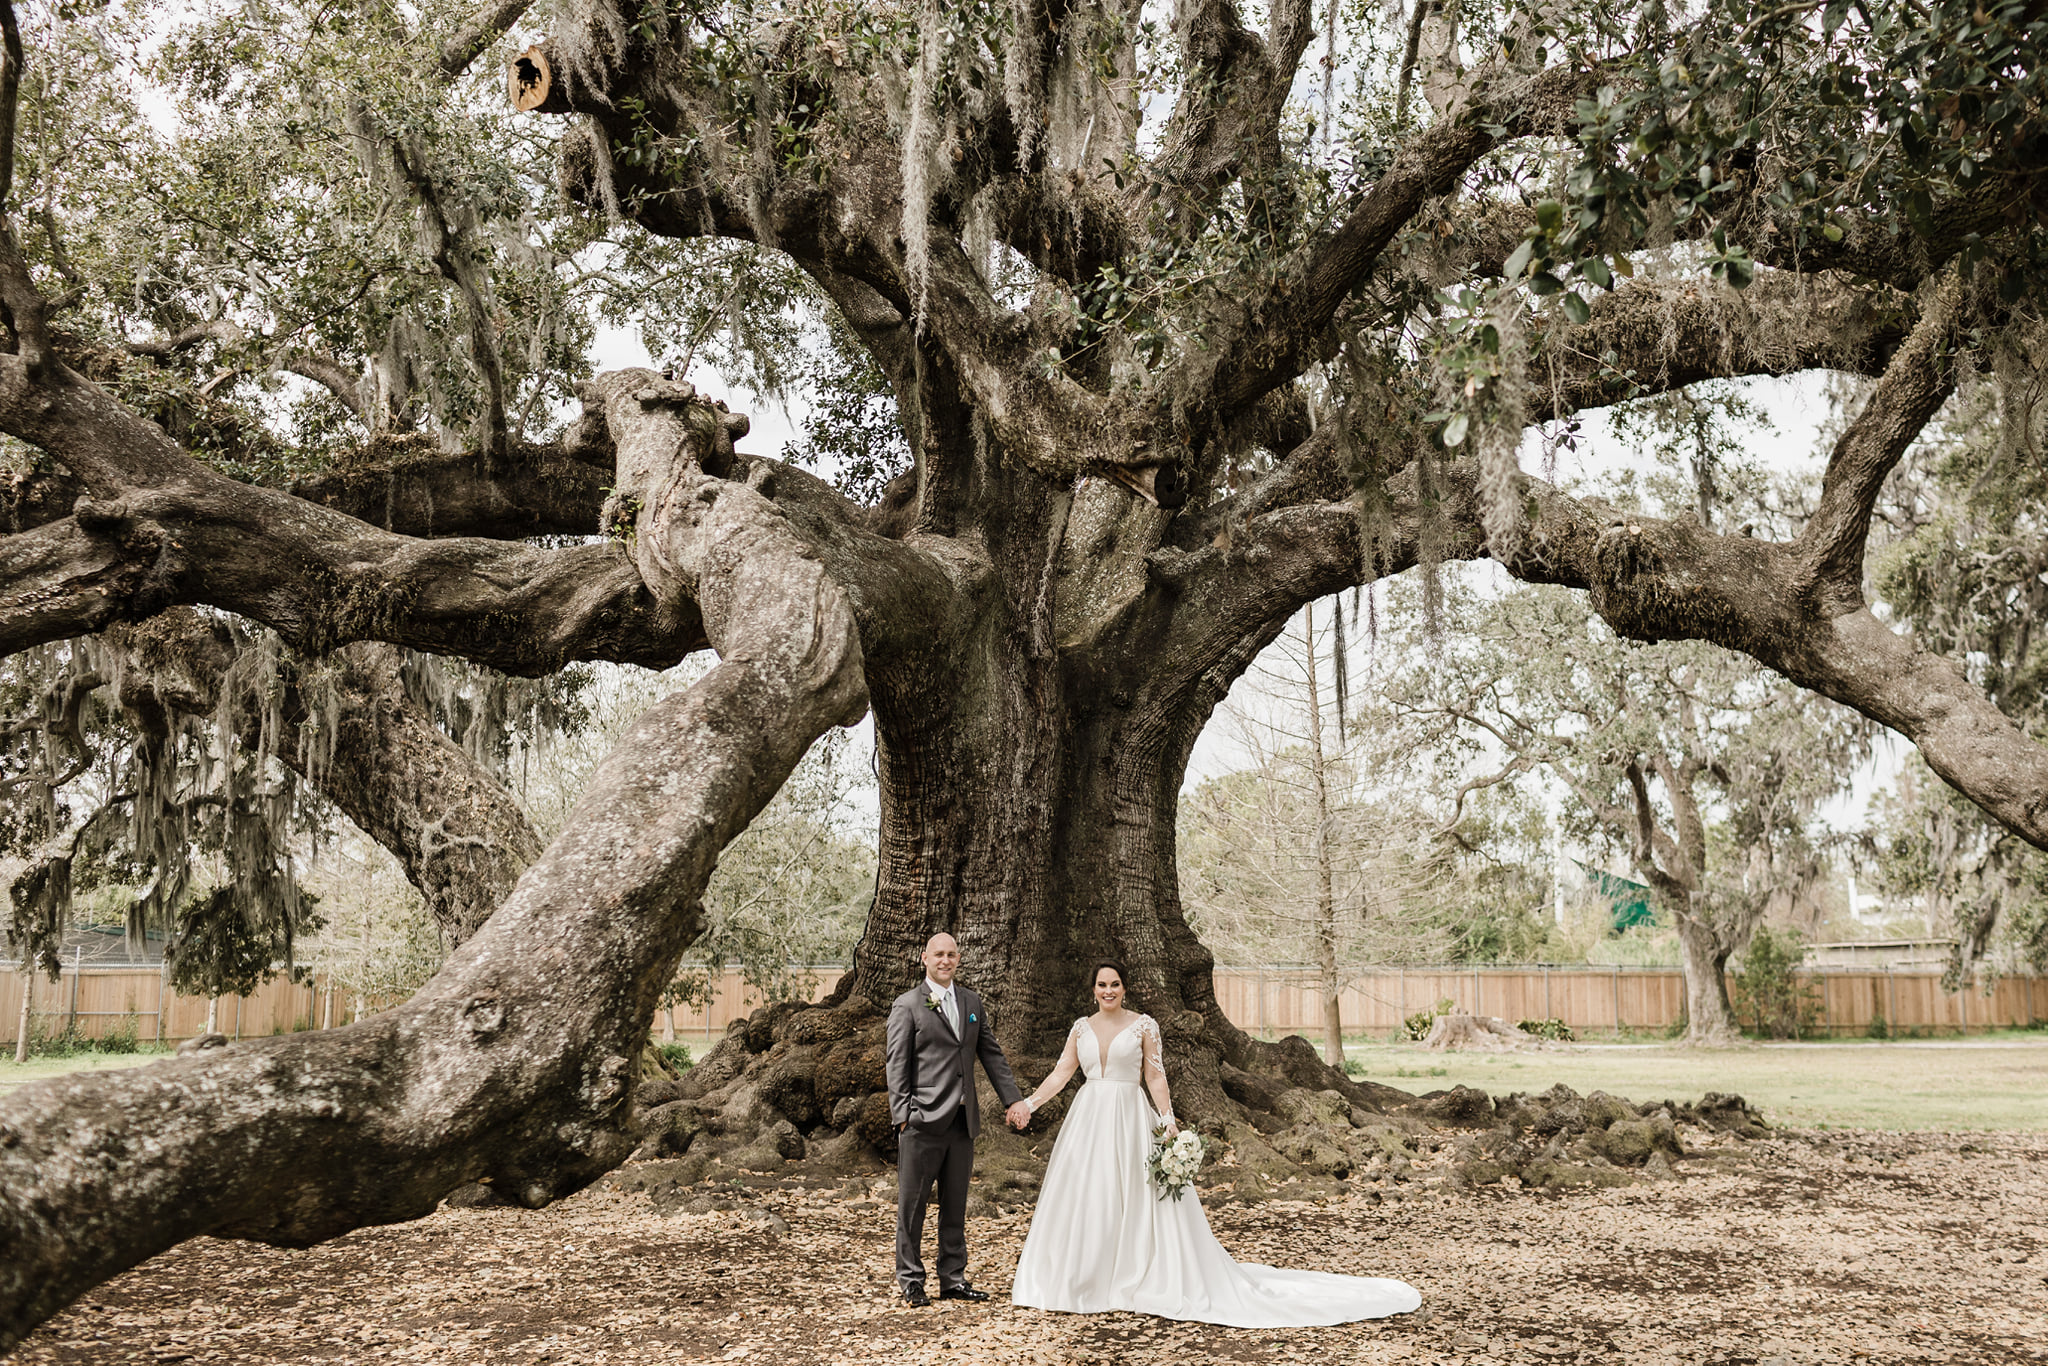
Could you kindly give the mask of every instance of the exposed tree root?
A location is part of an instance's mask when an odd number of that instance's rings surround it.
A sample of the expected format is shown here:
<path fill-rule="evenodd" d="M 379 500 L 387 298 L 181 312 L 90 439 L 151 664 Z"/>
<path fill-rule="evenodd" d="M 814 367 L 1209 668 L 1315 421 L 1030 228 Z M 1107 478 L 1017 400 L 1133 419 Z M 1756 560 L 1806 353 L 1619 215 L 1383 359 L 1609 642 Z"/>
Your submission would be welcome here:
<path fill-rule="evenodd" d="M 1221 1100 L 1196 1111 L 1176 1101 L 1176 1110 L 1214 1140 L 1203 1180 L 1210 1202 L 1334 1195 L 1345 1180 L 1401 1175 L 1423 1151 L 1456 1144 L 1455 1179 L 1473 1185 L 1514 1177 L 1526 1185 L 1619 1184 L 1664 1173 L 1684 1154 L 1677 1127 L 1692 1125 L 1753 1138 L 1766 1133 L 1762 1120 L 1738 1097 L 1710 1094 L 1695 1105 L 1668 1101 L 1638 1105 L 1598 1092 L 1582 1098 L 1567 1088 L 1499 1098 L 1466 1087 L 1420 1096 L 1342 1077 L 1323 1065 L 1304 1039 L 1259 1046 L 1260 1072 L 1220 1062 Z M 894 1161 L 896 1134 L 889 1121 L 883 1067 L 884 1013 L 862 997 L 820 1005 L 776 1004 L 732 1025 L 719 1045 L 678 1081 L 654 1081 L 641 1089 L 642 1174 L 632 1180 L 666 1202 L 704 1198 L 689 1188 L 703 1181 L 761 1174 L 849 1176 L 878 1172 Z M 977 1146 L 978 1198 L 996 1207 L 1033 1200 L 1072 1090 L 1039 1109 L 1029 1130 L 1019 1135 L 1003 1125 L 1001 1102 L 982 1084 L 983 1134 Z M 1011 1055 L 1019 1079 L 1029 1087 L 1051 1070 L 1053 1059 Z"/>

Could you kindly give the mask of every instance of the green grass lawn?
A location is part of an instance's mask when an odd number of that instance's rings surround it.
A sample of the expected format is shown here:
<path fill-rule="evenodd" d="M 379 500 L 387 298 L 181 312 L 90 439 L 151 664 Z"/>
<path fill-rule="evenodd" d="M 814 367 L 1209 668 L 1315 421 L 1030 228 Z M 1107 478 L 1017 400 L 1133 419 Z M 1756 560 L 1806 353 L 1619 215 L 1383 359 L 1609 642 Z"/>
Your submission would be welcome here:
<path fill-rule="evenodd" d="M 1528 1054 L 1432 1053 L 1418 1044 L 1355 1043 L 1345 1051 L 1368 1079 L 1416 1092 L 1466 1085 L 1492 1092 L 1539 1091 L 1560 1082 L 1582 1093 L 1599 1089 L 1635 1101 L 1696 1099 L 1708 1090 L 1741 1094 L 1780 1126 L 1869 1128 L 1893 1130 L 2048 1130 L 2048 1037 L 2033 1032 L 1966 1041 L 1838 1042 L 1803 1046 L 1753 1045 L 1726 1050 L 1692 1050 L 1662 1045 L 1608 1046 L 1556 1045 Z"/>
<path fill-rule="evenodd" d="M 33 1056 L 24 1064 L 15 1064 L 11 1051 L 0 1058 L 0 1097 L 26 1082 L 49 1076 L 81 1071 L 111 1070 L 135 1066 L 170 1055 L 169 1049 L 122 1054 L 85 1053 L 55 1057 Z"/>
<path fill-rule="evenodd" d="M 1708 1091 L 1735 1092 L 1762 1108 L 1773 1123 L 1796 1127 L 1850 1127 L 1901 1130 L 2048 1130 L 2048 1035 L 2032 1032 L 1959 1041 L 1913 1041 L 1871 1044 L 1848 1041 L 1803 1046 L 1755 1045 L 1726 1050 L 1690 1050 L 1663 1045 L 1555 1045 L 1539 1052 L 1515 1054 L 1432 1053 L 1418 1045 L 1355 1041 L 1345 1051 L 1370 1079 L 1418 1093 L 1465 1084 L 1494 1093 L 1539 1091 L 1560 1082 L 1582 1093 L 1600 1089 L 1635 1101 L 1696 1099 Z M 31 1059 L 25 1066 L 0 1058 L 0 1098 L 23 1082 L 59 1073 L 137 1066 L 163 1054 L 141 1053 Z"/>

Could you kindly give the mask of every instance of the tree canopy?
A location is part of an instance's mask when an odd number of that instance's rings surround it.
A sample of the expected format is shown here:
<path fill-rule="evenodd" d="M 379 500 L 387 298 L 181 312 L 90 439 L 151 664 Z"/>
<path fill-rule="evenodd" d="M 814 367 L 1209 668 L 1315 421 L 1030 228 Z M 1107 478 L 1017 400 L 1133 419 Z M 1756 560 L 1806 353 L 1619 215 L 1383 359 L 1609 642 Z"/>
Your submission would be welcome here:
<path fill-rule="evenodd" d="M 820 1062 L 901 987 L 927 934 L 958 934 L 1004 1041 L 1022 1057 L 1056 1039 L 1086 994 L 1079 965 L 1113 951 L 1167 1036 L 1177 1104 L 1257 1164 L 1284 1160 L 1244 1118 L 1293 1086 L 1373 1098 L 1299 1044 L 1253 1041 L 1223 1017 L 1174 878 L 1175 809 L 1191 746 L 1231 683 L 1305 604 L 1388 575 L 1486 555 L 1521 580 L 1575 591 L 1616 637 L 1717 646 L 1896 731 L 2003 831 L 2048 848 L 2048 757 L 1937 630 L 1907 633 L 1871 609 L 1865 551 L 1899 463 L 1952 404 L 1986 403 L 2032 458 L 2048 164 L 2037 7 L 2025 0 L 1460 4 L 1314 10 L 1307 1 L 872 3 L 494 3 L 162 10 L 138 0 L 16 11 L 0 0 L 0 431 L 17 443 L 0 562 L 0 656 L 60 652 L 20 676 L 25 734 L 59 737 L 100 689 L 146 737 L 196 717 L 261 718 L 252 793 L 276 793 L 280 763 L 397 855 L 459 948 L 406 1005 L 320 1036 L 257 1041 L 9 1097 L 0 1152 L 0 1347 L 107 1275 L 201 1231 L 296 1245 L 423 1212 L 456 1184 L 481 1179 L 529 1206 L 581 1187 L 634 1150 L 634 1057 L 679 958 L 702 933 L 710 870 L 825 731 L 873 713 L 880 809 L 876 887 L 854 966 L 822 1008 L 767 1012 L 703 1068 L 703 1105 L 893 1151 L 857 1070 Z M 1702 506 L 1661 515 L 1563 491 L 1522 452 L 1569 441 L 1582 412 L 1725 380 L 1819 369 L 1864 382 L 1811 501 L 1784 525 L 1729 525 Z M 407 651 L 537 680 L 589 659 L 661 668 L 708 647 L 718 662 L 628 730 L 545 849 L 494 776 L 405 681 Z M 750 423 L 700 392 L 703 362 L 759 393 L 805 393 L 811 418 L 788 459 L 743 448 Z M 599 369 L 603 327 L 637 328 L 657 368 Z M 223 707 L 252 648 L 279 661 L 252 705 Z M 53 788 L 50 746 L 5 762 Z"/>

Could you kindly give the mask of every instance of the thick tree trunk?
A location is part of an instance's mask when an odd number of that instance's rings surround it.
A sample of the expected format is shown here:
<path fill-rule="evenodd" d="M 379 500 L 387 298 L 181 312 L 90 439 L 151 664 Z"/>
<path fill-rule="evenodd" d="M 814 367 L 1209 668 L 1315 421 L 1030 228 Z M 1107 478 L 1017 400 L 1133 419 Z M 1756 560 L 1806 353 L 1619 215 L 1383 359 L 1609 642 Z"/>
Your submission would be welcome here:
<path fill-rule="evenodd" d="M 962 977 L 984 995 L 1005 1046 L 1027 1054 L 1055 1053 L 1070 1022 L 1090 1008 L 1086 976 L 1096 958 L 1124 959 L 1135 1007 L 1167 1019 L 1183 1002 L 1148 893 L 1157 855 L 1145 856 L 1151 821 L 1120 825 L 1119 778 L 1131 768 L 1120 727 L 1094 714 L 1087 699 L 1070 699 L 1061 672 L 1027 659 L 999 659 L 953 687 L 937 682 L 949 703 L 924 695 L 875 703 L 881 796 L 881 854 L 877 902 L 856 952 L 850 990 L 882 1005 L 917 981 L 919 952 L 929 934 L 947 930 L 962 942 Z"/>
<path fill-rule="evenodd" d="M 1048 1042 L 1078 969 L 1060 960 L 1075 947 L 1050 924 L 1064 747 L 1064 686 L 1049 639 L 1049 604 L 1041 590 L 1049 548 L 1046 528 L 1065 498 L 1029 472 L 1017 474 L 1010 492 L 1017 514 L 986 541 L 986 552 L 963 574 L 963 600 L 932 651 L 903 668 L 873 667 L 869 679 L 877 741 L 880 818 L 877 894 L 843 991 L 883 1007 L 918 980 L 921 949 L 933 933 L 949 931 L 962 945 L 962 978 L 985 996 L 1000 1036 L 1010 1048 L 1033 1052 Z"/>
<path fill-rule="evenodd" d="M 1741 1036 L 1727 990 L 1726 967 L 1733 950 L 1713 928 L 1689 913 L 1682 912 L 1675 915 L 1685 979 L 1688 1029 L 1685 1041 L 1690 1045 L 1717 1047 L 1740 1042 Z"/>
<path fill-rule="evenodd" d="M 1289 613 L 1273 613 L 1239 638 L 1175 635 L 1176 596 L 1117 596 L 1114 583 L 1062 580 L 1070 599 L 1047 619 L 1045 547 L 1064 541 L 1067 558 L 1093 546 L 1097 523 L 1128 515 L 1130 496 L 1105 484 L 1083 484 L 1068 515 L 1049 500 L 990 556 L 1012 611 L 951 652 L 949 668 L 923 669 L 908 685 L 872 678 L 881 782 L 881 854 L 877 902 L 835 1001 L 859 996 L 882 1006 L 917 980 L 917 955 L 931 932 L 951 931 L 963 945 L 962 977 L 984 995 L 1005 1048 L 1023 1057 L 1052 1057 L 1074 1018 L 1090 1011 L 1089 970 L 1100 957 L 1123 963 L 1133 1006 L 1161 1022 L 1177 1114 L 1222 1128 L 1275 1094 L 1237 1078 L 1258 1071 L 1287 1086 L 1342 1091 L 1352 1103 L 1371 1104 L 1373 1095 L 1319 1060 L 1305 1039 L 1260 1045 L 1228 1021 L 1214 995 L 1213 957 L 1187 926 L 1178 897 L 1175 838 L 1178 796 L 1195 738 L 1232 682 L 1280 631 Z"/>

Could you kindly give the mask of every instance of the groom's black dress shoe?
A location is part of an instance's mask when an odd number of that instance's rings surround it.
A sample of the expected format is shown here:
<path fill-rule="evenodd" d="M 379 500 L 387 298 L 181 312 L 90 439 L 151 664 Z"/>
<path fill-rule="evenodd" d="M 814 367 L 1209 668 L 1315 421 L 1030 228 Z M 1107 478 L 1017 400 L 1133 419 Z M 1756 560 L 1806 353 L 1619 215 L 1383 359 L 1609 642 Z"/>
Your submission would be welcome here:
<path fill-rule="evenodd" d="M 974 1302 L 986 1301 L 990 1298 L 989 1294 L 975 1289 L 970 1285 L 964 1283 L 956 1287 L 942 1287 L 938 1298 L 944 1300 L 958 1300 Z"/>
<path fill-rule="evenodd" d="M 904 1288 L 903 1297 L 910 1307 L 917 1308 L 930 1307 L 931 1300 L 922 1285 L 912 1285 Z M 946 1294 L 942 1290 L 942 1297 Z"/>

